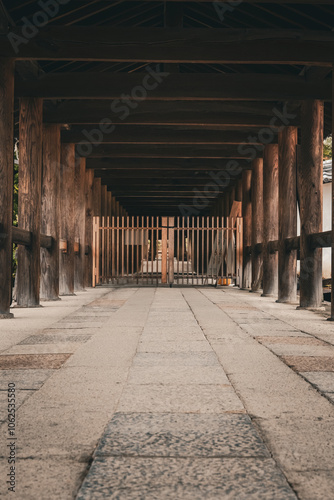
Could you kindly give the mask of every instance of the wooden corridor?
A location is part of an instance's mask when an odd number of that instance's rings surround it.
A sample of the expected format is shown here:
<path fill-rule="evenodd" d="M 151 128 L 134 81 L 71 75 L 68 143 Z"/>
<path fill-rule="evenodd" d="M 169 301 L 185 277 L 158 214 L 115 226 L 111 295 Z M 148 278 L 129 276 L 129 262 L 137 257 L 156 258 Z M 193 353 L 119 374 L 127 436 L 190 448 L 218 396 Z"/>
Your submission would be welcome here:
<path fill-rule="evenodd" d="M 17 307 L 39 307 L 42 300 L 54 300 L 115 277 L 113 265 L 101 244 L 97 254 L 93 218 L 106 220 L 145 217 L 184 218 L 186 227 L 195 218 L 233 218 L 233 204 L 240 203 L 244 232 L 237 246 L 238 270 L 224 271 L 225 263 L 207 277 L 214 282 L 232 278 L 241 289 L 262 290 L 264 296 L 310 308 L 322 307 L 322 248 L 331 246 L 334 266 L 334 231 L 322 233 L 323 139 L 333 132 L 334 5 L 332 0 L 247 0 L 243 2 L 145 1 L 41 2 L 1 0 L 0 4 L 0 215 L 0 318 L 12 318 L 13 264 L 13 244 L 18 245 L 15 285 Z M 204 262 L 210 263 L 210 251 L 202 252 L 203 239 L 197 234 L 186 257 L 193 273 L 203 275 Z M 13 142 L 19 145 L 18 227 L 13 227 Z M 175 281 L 171 242 L 168 277 L 165 270 L 165 248 L 160 280 Z M 181 251 L 176 230 L 174 256 Z M 301 230 L 297 237 L 297 206 L 300 214 Z M 217 255 L 222 255 L 225 247 L 217 244 Z M 123 261 L 116 274 L 124 274 Z M 331 316 L 334 320 L 334 293 Z M 128 251 L 122 243 L 120 253 Z M 158 235 L 156 241 L 167 241 Z"/>

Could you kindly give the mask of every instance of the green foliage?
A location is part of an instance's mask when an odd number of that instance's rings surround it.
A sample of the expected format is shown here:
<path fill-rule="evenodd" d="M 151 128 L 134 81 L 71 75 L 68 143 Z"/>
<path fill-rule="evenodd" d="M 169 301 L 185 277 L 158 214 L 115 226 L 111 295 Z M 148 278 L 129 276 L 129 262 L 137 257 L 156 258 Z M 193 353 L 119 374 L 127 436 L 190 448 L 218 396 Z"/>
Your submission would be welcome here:
<path fill-rule="evenodd" d="M 330 159 L 332 156 L 332 135 L 329 135 L 324 141 L 324 150 L 323 155 L 325 159 Z"/>

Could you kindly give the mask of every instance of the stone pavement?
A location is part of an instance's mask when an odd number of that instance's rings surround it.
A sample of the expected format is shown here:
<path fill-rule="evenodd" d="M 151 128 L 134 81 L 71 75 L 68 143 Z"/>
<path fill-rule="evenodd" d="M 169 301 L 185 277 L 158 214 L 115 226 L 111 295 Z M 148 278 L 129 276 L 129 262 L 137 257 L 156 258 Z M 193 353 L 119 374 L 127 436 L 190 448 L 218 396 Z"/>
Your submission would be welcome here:
<path fill-rule="evenodd" d="M 39 309 L 16 309 L 16 319 L 0 322 L 0 379 L 1 423 L 0 493 L 3 498 L 33 499 L 172 499 L 331 500 L 334 492 L 334 325 L 320 315 L 229 287 L 221 289 L 205 288 L 97 288 L 48 304 Z M 8 456 L 7 393 L 8 383 L 16 384 L 16 492 L 7 492 L 6 475 L 9 471 Z"/>

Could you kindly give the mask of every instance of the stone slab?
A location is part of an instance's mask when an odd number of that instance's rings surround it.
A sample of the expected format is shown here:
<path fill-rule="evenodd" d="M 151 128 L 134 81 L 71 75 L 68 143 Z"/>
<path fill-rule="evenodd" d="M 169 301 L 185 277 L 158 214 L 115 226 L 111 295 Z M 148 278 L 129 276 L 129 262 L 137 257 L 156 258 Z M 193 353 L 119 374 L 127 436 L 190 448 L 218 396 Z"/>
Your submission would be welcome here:
<path fill-rule="evenodd" d="M 7 355 L 42 354 L 54 354 L 65 353 L 71 354 L 75 352 L 81 345 L 77 343 L 71 343 L 49 344 L 39 343 L 41 344 L 25 345 L 17 345 L 12 347 L 3 353 Z"/>
<path fill-rule="evenodd" d="M 42 387 L 42 386 L 49 377 L 55 373 L 55 370 L 41 369 L 32 369 L 30 370 L 1 370 L 0 375 L 0 391 L 7 390 L 8 386 L 8 383 L 15 383 L 16 389 L 32 390 L 36 390 Z"/>
<path fill-rule="evenodd" d="M 137 352 L 167 353 L 174 352 L 182 353 L 207 352 L 212 352 L 212 348 L 206 340 L 200 340 L 196 341 L 187 341 L 189 342 L 181 341 L 172 342 L 148 341 L 140 341 L 138 347 Z"/>
<path fill-rule="evenodd" d="M 269 453 L 256 431 L 248 415 L 231 415 L 157 414 L 127 413 L 116 413 L 107 427 L 95 453 L 96 456 L 132 456 L 151 457 L 155 456 L 192 457 L 265 457 L 270 458 Z"/>
<path fill-rule="evenodd" d="M 92 335 L 83 334 L 83 335 L 63 333 L 47 334 L 43 333 L 38 335 L 33 335 L 21 341 L 18 345 L 42 344 L 67 343 L 84 343 L 88 341 L 92 338 Z"/>
<path fill-rule="evenodd" d="M 196 500 L 220 498 L 226 500 L 296 500 L 296 496 L 288 485 L 283 475 L 271 459 L 196 459 L 97 457 L 94 462 L 77 496 L 77 500 L 98 499 L 117 499 L 138 500 L 169 499 Z"/>
<path fill-rule="evenodd" d="M 57 369 L 61 367 L 72 354 L 26 354 L 10 355 L 0 354 L 0 370 L 7 370 L 14 369 L 12 370 L 25 369 Z"/>
<path fill-rule="evenodd" d="M 307 345 L 276 344 L 266 344 L 266 347 L 270 348 L 276 355 L 283 356 L 295 356 L 318 357 L 334 357 L 334 348 L 331 346 Z"/>
<path fill-rule="evenodd" d="M 329 347 L 327 343 L 321 340 L 317 339 L 313 337 L 299 336 L 288 337 L 276 336 L 278 337 L 270 336 L 266 336 L 268 337 L 262 336 L 264 337 L 256 337 L 256 340 L 264 344 L 285 344 L 289 345 L 316 346 L 325 346 Z"/>
<path fill-rule="evenodd" d="M 320 391 L 325 392 L 333 392 L 334 394 L 334 372 L 302 372 L 303 376 L 319 389 Z"/>
<path fill-rule="evenodd" d="M 181 353 L 177 352 L 173 353 L 137 353 L 133 362 L 133 366 L 166 366 L 170 367 L 181 366 L 213 366 L 220 367 L 217 357 L 213 351 L 209 352 L 199 353 Z"/>
<path fill-rule="evenodd" d="M 15 390 L 15 406 L 16 412 L 22 404 L 31 396 L 37 391 L 31 390 Z M 8 417 L 8 395 L 7 391 L 0 391 L 0 421 L 6 421 Z M 14 399 L 11 396 L 10 399 Z M 13 404 L 13 402 L 10 403 Z"/>
<path fill-rule="evenodd" d="M 88 470 L 88 461 L 80 461 L 68 460 L 63 458 L 59 459 L 43 457 L 43 459 L 34 458 L 18 459 L 16 461 L 17 477 L 15 494 L 8 492 L 4 481 L 0 480 L 0 498 L 23 500 L 72 500 L 76 497 L 77 493 Z M 8 472 L 8 466 L 7 461 L 2 460 L 0 464 L 0 470 L 1 478 L 4 478 Z"/>
<path fill-rule="evenodd" d="M 213 367 L 203 366 L 200 370 L 196 367 L 180 366 L 175 367 L 171 370 L 168 366 L 161 366 L 147 367 L 137 366 L 131 368 L 128 383 L 131 384 L 160 384 L 189 385 L 194 384 L 198 385 L 203 384 L 228 384 L 229 382 L 223 370 L 219 367 Z"/>
<path fill-rule="evenodd" d="M 138 385 L 133 384 L 126 387 L 119 401 L 118 410 L 122 412 L 165 413 L 165 412 L 180 413 L 202 413 L 202 414 L 231 412 L 229 413 L 242 413 L 246 410 L 230 385 L 170 385 L 164 386 L 160 384 Z"/>
<path fill-rule="evenodd" d="M 281 359 L 296 371 L 303 372 L 317 371 L 322 372 L 334 372 L 334 357 L 318 356 L 319 357 L 311 356 L 281 356 Z"/>

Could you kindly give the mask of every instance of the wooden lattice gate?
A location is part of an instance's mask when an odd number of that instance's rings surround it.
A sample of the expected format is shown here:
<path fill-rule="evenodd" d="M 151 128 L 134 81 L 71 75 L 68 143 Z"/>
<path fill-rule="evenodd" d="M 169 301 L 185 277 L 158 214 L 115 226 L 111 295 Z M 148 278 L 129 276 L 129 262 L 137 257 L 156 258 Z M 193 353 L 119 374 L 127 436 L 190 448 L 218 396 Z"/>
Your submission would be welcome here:
<path fill-rule="evenodd" d="M 93 217 L 93 286 L 100 284 L 118 284 L 153 285 L 167 284 L 186 285 L 213 285 L 233 283 L 238 285 L 242 284 L 242 218 L 200 217 L 101 217 Z"/>

